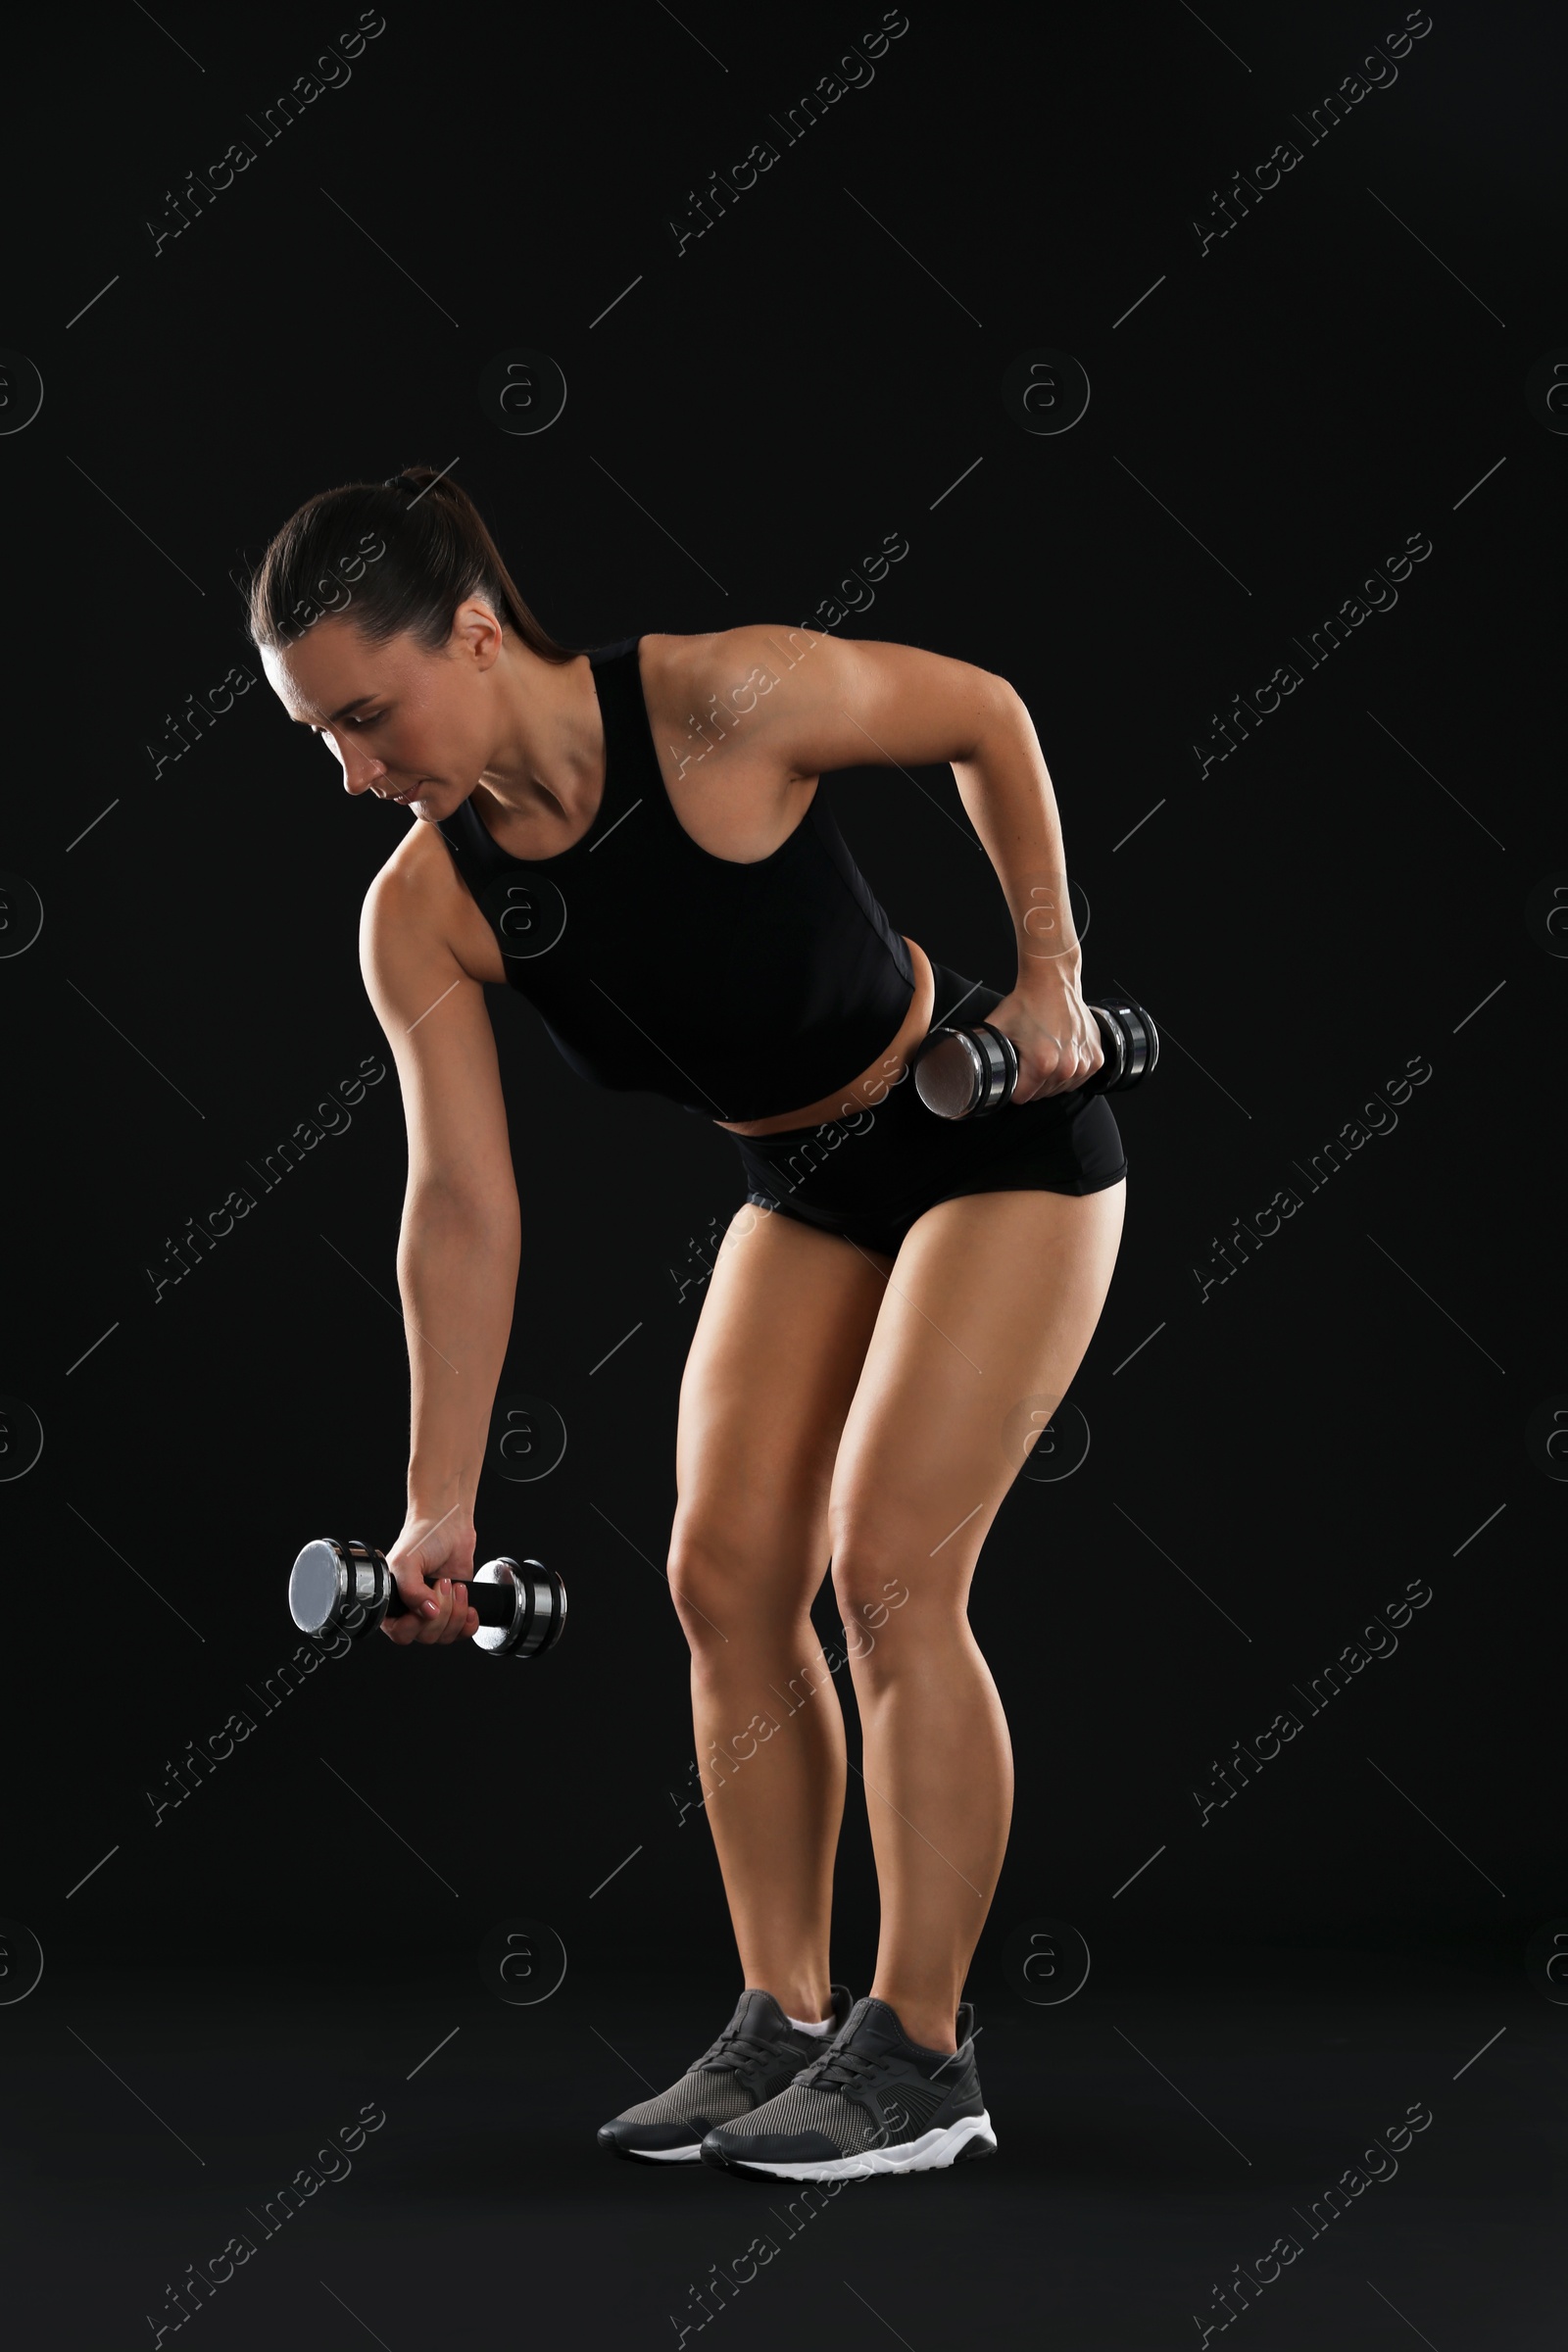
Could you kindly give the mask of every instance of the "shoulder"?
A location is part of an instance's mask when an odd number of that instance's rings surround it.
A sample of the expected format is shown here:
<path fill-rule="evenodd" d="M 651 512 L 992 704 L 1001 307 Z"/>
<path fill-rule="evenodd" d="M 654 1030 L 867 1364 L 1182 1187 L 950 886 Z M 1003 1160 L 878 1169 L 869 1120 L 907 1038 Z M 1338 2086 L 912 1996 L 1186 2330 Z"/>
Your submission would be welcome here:
<path fill-rule="evenodd" d="M 474 917 L 478 922 L 480 958 L 489 933 L 457 870 L 448 845 L 433 825 L 417 818 L 371 879 L 361 906 L 361 951 L 380 960 L 391 956 L 421 956 L 432 949 L 449 948 L 466 969 L 474 962 Z M 490 978 L 488 970 L 475 976 Z"/>
<path fill-rule="evenodd" d="M 416 818 L 368 883 L 364 902 L 365 909 L 395 907 L 411 909 L 422 902 L 439 900 L 458 879 L 447 844 L 434 826 Z"/>
<path fill-rule="evenodd" d="M 677 700 L 694 694 L 745 697 L 749 693 L 760 696 L 782 681 L 811 652 L 832 647 L 842 653 L 850 648 L 821 632 L 787 623 L 755 623 L 693 635 L 648 634 L 637 641 L 644 682 Z"/>
<path fill-rule="evenodd" d="M 657 710 L 672 728 L 686 728 L 692 719 L 702 719 L 722 738 L 744 721 L 743 735 L 758 752 L 783 750 L 785 711 L 800 713 L 808 700 L 844 694 L 851 685 L 861 647 L 796 624 L 756 623 L 696 635 L 647 635 L 639 640 L 639 663 L 651 714 Z M 791 771 L 807 778 L 820 771 L 808 760 L 786 760 Z"/>
<path fill-rule="evenodd" d="M 689 714 L 746 744 L 772 771 L 796 779 L 853 766 L 890 764 L 905 766 L 968 760 L 992 728 L 1013 725 L 1024 707 L 1007 681 L 977 665 L 915 646 L 881 640 L 846 638 L 797 625 L 750 624 L 704 637 L 644 639 L 645 679 L 679 706 L 678 724 Z"/>

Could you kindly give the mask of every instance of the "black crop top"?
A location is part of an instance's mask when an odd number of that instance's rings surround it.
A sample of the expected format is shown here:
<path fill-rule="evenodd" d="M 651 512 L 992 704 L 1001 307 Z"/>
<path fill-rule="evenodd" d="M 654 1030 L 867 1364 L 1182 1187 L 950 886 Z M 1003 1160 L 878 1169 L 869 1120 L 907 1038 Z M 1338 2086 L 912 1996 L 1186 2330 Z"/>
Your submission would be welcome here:
<path fill-rule="evenodd" d="M 650 1090 L 713 1120 L 764 1119 L 813 1102 L 860 1074 L 890 1045 L 914 997 L 910 954 L 858 870 L 817 785 L 805 816 L 772 855 L 748 864 L 707 853 L 681 827 L 659 769 L 633 637 L 589 653 L 607 742 L 603 798 L 585 836 L 554 857 L 526 861 L 507 855 L 486 828 L 471 796 L 437 826 L 502 948 L 508 980 L 534 1004 L 563 1057 L 589 1082 L 615 1090 Z"/>

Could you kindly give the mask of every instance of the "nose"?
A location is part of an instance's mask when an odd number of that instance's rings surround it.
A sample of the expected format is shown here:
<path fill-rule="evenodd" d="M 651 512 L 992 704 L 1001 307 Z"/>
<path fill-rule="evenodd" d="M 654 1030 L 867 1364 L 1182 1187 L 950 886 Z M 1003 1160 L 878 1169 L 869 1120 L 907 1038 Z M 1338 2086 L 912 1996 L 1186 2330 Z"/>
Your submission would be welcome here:
<path fill-rule="evenodd" d="M 352 744 L 340 744 L 339 757 L 343 767 L 345 790 L 356 797 L 368 789 L 374 789 L 384 780 L 386 773 L 384 763 L 370 759 Z"/>

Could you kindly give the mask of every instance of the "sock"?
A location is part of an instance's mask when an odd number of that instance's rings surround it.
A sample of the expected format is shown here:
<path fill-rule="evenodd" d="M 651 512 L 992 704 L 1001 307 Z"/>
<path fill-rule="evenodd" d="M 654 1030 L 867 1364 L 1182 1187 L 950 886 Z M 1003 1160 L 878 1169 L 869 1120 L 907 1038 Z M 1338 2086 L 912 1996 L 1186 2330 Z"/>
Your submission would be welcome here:
<path fill-rule="evenodd" d="M 834 2021 L 831 2017 L 827 2020 L 818 2022 L 805 2021 L 789 2016 L 786 2012 L 788 2024 L 797 2031 L 815 2037 L 827 2037 L 833 2030 Z"/>

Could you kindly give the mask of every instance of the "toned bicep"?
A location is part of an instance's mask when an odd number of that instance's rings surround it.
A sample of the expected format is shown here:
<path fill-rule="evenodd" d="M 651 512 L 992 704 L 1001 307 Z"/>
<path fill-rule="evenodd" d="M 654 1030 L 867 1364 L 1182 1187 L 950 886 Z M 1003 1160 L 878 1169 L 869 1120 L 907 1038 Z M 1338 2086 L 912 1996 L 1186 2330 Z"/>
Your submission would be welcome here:
<path fill-rule="evenodd" d="M 465 972 L 418 892 L 406 878 L 382 872 L 367 894 L 360 926 L 361 974 L 395 1059 L 402 1091 L 408 1134 L 410 1189 L 437 1184 L 483 1212 L 513 1211 L 516 1203 L 515 1180 L 492 1025 L 481 983 Z"/>

